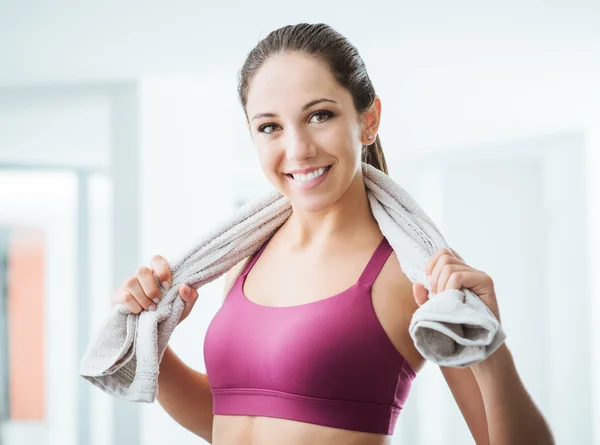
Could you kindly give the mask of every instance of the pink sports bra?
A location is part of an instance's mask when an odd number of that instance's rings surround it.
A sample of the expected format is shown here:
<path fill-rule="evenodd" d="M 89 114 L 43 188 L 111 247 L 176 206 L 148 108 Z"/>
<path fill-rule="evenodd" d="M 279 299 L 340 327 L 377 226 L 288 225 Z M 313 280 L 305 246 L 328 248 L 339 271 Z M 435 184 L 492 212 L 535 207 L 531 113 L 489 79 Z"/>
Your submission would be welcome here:
<path fill-rule="evenodd" d="M 398 416 L 407 398 L 416 373 L 390 340 L 380 324 L 372 304 L 371 287 L 393 249 L 384 237 L 357 282 L 343 292 L 321 300 L 294 306 L 264 306 L 251 301 L 242 293 L 245 279 L 265 247 L 265 243 L 237 279 L 209 326 L 205 337 L 204 355 L 208 378 L 213 394 L 213 414 L 218 415 L 242 415 L 275 417 L 337 428 L 388 435 L 393 434 Z"/>

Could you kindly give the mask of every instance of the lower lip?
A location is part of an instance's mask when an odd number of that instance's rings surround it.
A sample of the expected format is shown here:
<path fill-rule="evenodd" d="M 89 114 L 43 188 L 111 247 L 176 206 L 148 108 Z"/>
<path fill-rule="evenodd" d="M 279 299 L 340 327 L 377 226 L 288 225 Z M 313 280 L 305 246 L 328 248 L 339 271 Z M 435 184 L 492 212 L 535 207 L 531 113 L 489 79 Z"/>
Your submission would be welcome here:
<path fill-rule="evenodd" d="M 303 189 L 308 189 L 313 188 L 321 184 L 327 177 L 333 166 L 330 166 L 326 172 L 319 176 L 310 180 L 302 182 L 296 180 L 292 177 L 286 176 L 290 182 L 291 182 L 297 187 Z"/>

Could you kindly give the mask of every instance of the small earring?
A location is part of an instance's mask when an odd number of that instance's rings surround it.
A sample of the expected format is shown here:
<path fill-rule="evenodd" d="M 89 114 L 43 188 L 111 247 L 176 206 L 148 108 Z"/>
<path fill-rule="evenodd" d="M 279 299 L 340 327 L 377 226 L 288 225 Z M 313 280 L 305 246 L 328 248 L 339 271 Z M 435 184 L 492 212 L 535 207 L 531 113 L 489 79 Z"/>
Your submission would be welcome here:
<path fill-rule="evenodd" d="M 373 137 L 372 135 L 368 135 L 367 137 L 370 141 L 371 139 L 372 141 Z"/>

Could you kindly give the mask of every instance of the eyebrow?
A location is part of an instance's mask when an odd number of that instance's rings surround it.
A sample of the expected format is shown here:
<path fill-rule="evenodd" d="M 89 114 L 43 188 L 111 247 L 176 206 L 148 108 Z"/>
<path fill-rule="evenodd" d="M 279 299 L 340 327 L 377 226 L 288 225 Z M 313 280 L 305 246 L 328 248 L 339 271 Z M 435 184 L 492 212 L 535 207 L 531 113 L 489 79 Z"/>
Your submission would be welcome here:
<path fill-rule="evenodd" d="M 302 111 L 305 111 L 317 104 L 323 102 L 328 102 L 332 103 L 337 104 L 337 101 L 325 98 L 320 98 L 309 102 L 302 107 Z M 252 119 L 253 120 L 254 120 L 265 117 L 273 118 L 278 117 L 278 115 L 274 113 L 260 113 L 255 115 Z"/>

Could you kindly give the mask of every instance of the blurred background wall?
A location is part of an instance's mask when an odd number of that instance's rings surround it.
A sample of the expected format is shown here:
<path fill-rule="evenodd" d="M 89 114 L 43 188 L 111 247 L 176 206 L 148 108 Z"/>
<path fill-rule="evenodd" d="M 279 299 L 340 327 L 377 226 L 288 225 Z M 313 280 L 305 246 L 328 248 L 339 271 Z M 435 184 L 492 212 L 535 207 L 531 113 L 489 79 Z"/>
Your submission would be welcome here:
<path fill-rule="evenodd" d="M 270 187 L 261 173 L 236 96 L 236 75 L 250 49 L 271 30 L 293 22 L 326 22 L 344 34 L 359 48 L 383 104 L 381 136 L 391 176 L 417 198 L 468 263 L 489 273 L 495 280 L 508 343 L 527 388 L 548 419 L 560 444 L 600 444 L 600 291 L 596 283 L 600 267 L 600 4 L 591 1 L 417 2 L 203 2 L 79 2 L 60 0 L 41 2 L 0 0 L 0 445 L 144 445 L 199 443 L 197 438 L 170 419 L 158 404 L 141 405 L 116 401 L 77 376 L 78 362 L 93 332 L 106 315 L 111 291 L 156 253 L 172 259 L 243 202 L 258 196 Z M 438 368 L 428 363 L 416 382 L 396 429 L 393 444 L 469 444 L 473 441 Z M 222 279 L 201 289 L 200 300 L 189 319 L 178 328 L 170 344 L 190 366 L 204 372 L 202 345 L 205 329 L 221 303 Z"/>

